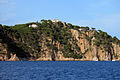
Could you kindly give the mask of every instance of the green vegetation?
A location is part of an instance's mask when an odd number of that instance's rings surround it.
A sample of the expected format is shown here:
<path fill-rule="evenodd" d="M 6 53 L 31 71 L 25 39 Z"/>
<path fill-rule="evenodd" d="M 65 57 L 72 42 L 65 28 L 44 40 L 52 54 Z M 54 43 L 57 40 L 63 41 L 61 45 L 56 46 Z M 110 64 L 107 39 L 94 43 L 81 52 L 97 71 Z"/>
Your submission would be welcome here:
<path fill-rule="evenodd" d="M 112 43 L 114 43 L 120 46 L 120 40 L 118 38 L 114 37 L 113 38 L 105 32 L 104 32 L 100 30 L 96 31 L 95 30 L 94 38 L 95 36 L 94 45 L 98 46 L 97 47 L 97 48 L 101 46 L 103 46 L 104 50 L 107 51 L 108 55 L 110 54 L 111 56 L 111 61 L 112 59 L 112 55 L 114 55 L 116 58 L 116 54 L 115 56 L 114 51 Z M 113 53 L 112 52 L 113 50 Z"/>
<path fill-rule="evenodd" d="M 113 38 L 105 32 L 101 31 L 102 30 L 95 31 L 95 28 L 92 28 L 93 31 L 94 29 L 94 35 L 92 36 L 87 35 L 86 32 L 89 32 L 90 28 L 88 27 L 82 27 L 74 25 L 70 24 L 72 23 L 67 23 L 65 28 L 63 24 L 61 21 L 55 23 L 50 20 L 41 20 L 41 22 L 34 22 L 23 24 L 18 24 L 13 26 L 9 26 L 3 25 L 0 24 L 0 43 L 6 44 L 7 50 L 8 48 L 8 53 L 18 54 L 16 55 L 19 57 L 37 57 L 42 55 L 40 54 L 44 54 L 47 49 L 49 49 L 48 51 L 53 55 L 57 54 L 58 51 L 60 51 L 62 52 L 64 57 L 77 59 L 81 59 L 81 58 L 86 56 L 84 56 L 89 50 L 90 49 L 86 49 L 84 53 L 82 53 L 80 48 L 76 42 L 77 42 L 77 40 L 73 38 L 72 34 L 71 33 L 70 29 L 74 29 L 78 31 L 80 35 L 82 35 L 86 36 L 82 39 L 85 39 L 90 42 L 88 43 L 91 45 L 92 38 L 95 37 L 94 43 L 97 47 L 104 46 L 105 51 L 108 51 L 110 54 L 110 50 L 112 47 L 112 43 L 114 43 L 120 45 L 120 41 L 118 38 L 114 37 Z M 36 27 L 29 27 L 29 25 L 31 25 L 34 24 L 38 26 Z M 60 49 L 58 49 L 58 47 L 56 43 L 59 43 L 60 45 Z M 78 29 L 82 29 L 81 31 Z M 42 48 L 46 48 L 46 50 L 44 49 Z M 78 37 L 81 38 L 80 36 Z M 81 44 L 82 46 L 82 43 Z"/>
<path fill-rule="evenodd" d="M 104 32 L 100 30 L 98 30 L 98 33 L 96 30 L 94 35 L 96 36 L 93 36 L 97 39 L 95 40 L 94 41 L 94 45 L 96 45 L 98 47 L 102 45 L 104 48 L 104 50 L 111 54 L 112 42 L 112 37 L 105 32 Z"/>
<path fill-rule="evenodd" d="M 46 43 L 48 48 L 51 49 L 53 54 L 55 54 L 55 51 L 59 51 L 58 50 L 55 43 L 58 41 L 59 42 L 61 46 L 61 51 L 64 53 L 62 54 L 66 57 L 79 58 L 83 57 L 81 55 L 77 54 L 76 53 L 74 50 L 71 50 L 71 44 L 69 43 L 69 39 L 73 37 L 72 36 L 71 33 L 69 29 L 73 28 L 72 27 L 76 29 L 80 27 L 79 26 L 75 26 L 71 25 L 72 26 L 66 25 L 68 27 L 64 28 L 63 25 L 63 23 L 59 21 L 60 22 L 54 23 L 50 20 L 41 20 L 41 23 L 37 22 L 28 23 L 24 24 L 18 24 L 14 26 L 5 26 L 7 25 L 3 26 L 1 25 L 3 29 L 1 30 L 6 34 L 2 35 L 7 37 L 7 38 L 1 37 L 5 39 L 4 43 L 6 43 L 10 46 L 7 47 L 11 47 L 11 48 L 10 52 L 15 53 L 20 57 L 24 57 L 28 53 L 31 55 L 35 55 L 37 53 L 39 57 L 44 51 L 41 51 L 42 44 L 44 40 L 44 38 L 48 38 L 47 37 L 51 39 L 53 41 L 50 41 L 46 39 Z M 30 27 L 28 26 L 33 24 L 35 24 L 39 27 L 36 28 Z M 8 37 L 10 39 L 7 39 Z M 21 54 L 22 52 L 23 54 Z M 24 53 L 25 55 L 23 55 Z M 11 43 L 8 43 L 9 42 Z M 21 53 L 18 53 L 19 52 Z M 70 53 L 72 54 L 69 54 Z"/>
<path fill-rule="evenodd" d="M 96 31 L 95 30 L 94 38 L 95 36 L 96 40 L 94 40 L 94 44 L 97 46 L 104 45 L 105 48 L 110 47 L 112 47 L 112 43 L 114 43 L 120 45 L 120 40 L 118 38 L 114 37 L 113 38 L 105 32 L 104 32 L 100 30 Z"/>

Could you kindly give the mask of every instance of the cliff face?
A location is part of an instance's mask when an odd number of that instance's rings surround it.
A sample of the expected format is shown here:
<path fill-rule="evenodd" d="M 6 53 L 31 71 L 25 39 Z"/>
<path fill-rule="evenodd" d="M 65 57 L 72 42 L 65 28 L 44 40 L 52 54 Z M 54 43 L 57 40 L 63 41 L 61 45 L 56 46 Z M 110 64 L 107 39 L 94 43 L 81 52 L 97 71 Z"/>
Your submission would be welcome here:
<path fill-rule="evenodd" d="M 53 23 L 52 21 L 48 20 L 43 20 L 42 23 L 34 23 L 38 26 L 35 28 L 29 28 L 28 26 L 32 24 L 34 24 L 32 23 L 23 24 L 12 26 L 1 26 L 0 29 L 0 60 L 3 61 L 8 61 L 25 60 L 29 60 L 42 61 L 40 60 L 54 61 L 59 60 L 64 61 L 69 60 L 96 61 L 101 61 L 116 60 L 120 60 L 120 42 L 116 37 L 112 38 L 111 36 L 106 33 L 101 31 L 102 30 L 97 31 L 93 29 L 94 30 L 91 30 L 87 27 L 83 27 L 75 26 L 69 23 L 68 24 L 60 22 L 57 22 Z"/>
<path fill-rule="evenodd" d="M 112 47 L 109 48 L 109 51 L 106 51 L 103 45 L 101 45 L 98 47 L 95 45 L 94 44 L 95 36 L 94 38 L 94 33 L 95 31 L 90 30 L 87 32 L 82 31 L 84 32 L 82 33 L 85 33 L 90 39 L 91 37 L 91 41 L 89 42 L 86 38 L 85 40 L 85 35 L 83 34 L 81 36 L 77 30 L 71 30 L 73 36 L 77 39 L 77 43 L 81 49 L 82 53 L 84 53 L 86 49 L 87 50 L 88 50 L 84 56 L 86 57 L 81 59 L 84 60 L 88 60 L 93 61 L 91 60 L 96 61 L 103 61 L 114 60 L 112 61 L 117 60 L 119 60 L 120 59 L 119 54 L 120 56 L 120 46 L 117 44 L 112 43 Z"/>

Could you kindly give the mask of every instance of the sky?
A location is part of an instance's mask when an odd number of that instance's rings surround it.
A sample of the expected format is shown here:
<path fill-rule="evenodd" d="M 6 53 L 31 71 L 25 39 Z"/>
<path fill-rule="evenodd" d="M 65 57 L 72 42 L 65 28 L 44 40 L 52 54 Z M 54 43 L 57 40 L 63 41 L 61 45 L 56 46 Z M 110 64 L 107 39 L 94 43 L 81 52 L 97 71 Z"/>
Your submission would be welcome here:
<path fill-rule="evenodd" d="M 0 24 L 5 25 L 9 25 L 9 26 L 17 24 L 21 24 L 30 22 L 34 22 L 39 21 L 42 19 L 47 19 L 45 20 L 51 19 L 51 20 L 55 19 L 59 19 L 61 21 L 74 24 L 74 25 L 85 26 L 93 27 L 97 29 L 97 30 L 99 29 L 106 32 L 111 35 L 113 36 L 117 36 L 120 40 L 120 0 L 0 0 Z"/>

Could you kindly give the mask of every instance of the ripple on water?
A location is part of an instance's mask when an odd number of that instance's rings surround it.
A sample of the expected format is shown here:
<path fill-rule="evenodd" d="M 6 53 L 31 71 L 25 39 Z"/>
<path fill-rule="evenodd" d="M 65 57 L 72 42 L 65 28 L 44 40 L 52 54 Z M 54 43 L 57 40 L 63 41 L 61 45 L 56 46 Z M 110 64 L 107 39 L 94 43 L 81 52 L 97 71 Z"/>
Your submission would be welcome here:
<path fill-rule="evenodd" d="M 28 62 L 30 61 L 17 61 L 15 62 L 0 62 L 0 80 L 120 80 L 120 70 L 119 65 L 120 67 L 120 62 L 103 62 L 81 61 L 37 61 L 39 62 L 34 61 Z"/>

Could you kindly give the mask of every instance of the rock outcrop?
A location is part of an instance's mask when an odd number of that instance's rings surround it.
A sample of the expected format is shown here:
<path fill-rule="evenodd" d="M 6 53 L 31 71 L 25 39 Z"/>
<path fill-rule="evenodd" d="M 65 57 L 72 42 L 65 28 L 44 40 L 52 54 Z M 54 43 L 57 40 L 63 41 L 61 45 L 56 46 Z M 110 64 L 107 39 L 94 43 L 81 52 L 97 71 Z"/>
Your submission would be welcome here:
<path fill-rule="evenodd" d="M 17 54 L 12 55 L 11 53 L 11 58 L 7 60 L 10 61 L 19 61 L 19 58 L 15 55 Z"/>

